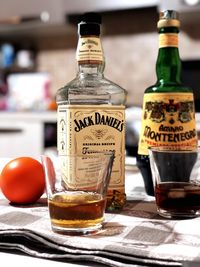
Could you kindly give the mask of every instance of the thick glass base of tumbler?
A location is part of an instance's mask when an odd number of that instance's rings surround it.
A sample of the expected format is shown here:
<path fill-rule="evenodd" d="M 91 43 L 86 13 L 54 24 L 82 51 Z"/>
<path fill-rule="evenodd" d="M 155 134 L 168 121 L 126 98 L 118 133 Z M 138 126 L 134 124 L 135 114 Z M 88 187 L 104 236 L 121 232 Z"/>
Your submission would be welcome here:
<path fill-rule="evenodd" d="M 68 228 L 62 227 L 55 225 L 51 225 L 53 232 L 65 235 L 77 236 L 90 235 L 97 234 L 102 228 L 102 224 L 98 224 L 92 227 L 84 228 Z"/>
<path fill-rule="evenodd" d="M 200 210 L 181 211 L 171 211 L 159 208 L 157 208 L 157 211 L 159 215 L 165 218 L 172 219 L 185 219 L 189 218 L 187 219 L 198 217 L 200 214 Z"/>

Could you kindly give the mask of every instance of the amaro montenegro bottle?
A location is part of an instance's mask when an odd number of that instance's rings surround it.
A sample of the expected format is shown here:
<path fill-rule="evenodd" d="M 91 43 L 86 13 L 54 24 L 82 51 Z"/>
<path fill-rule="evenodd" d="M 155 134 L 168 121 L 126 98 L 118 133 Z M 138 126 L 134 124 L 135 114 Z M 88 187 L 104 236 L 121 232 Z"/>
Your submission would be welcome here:
<path fill-rule="evenodd" d="M 64 87 L 58 90 L 57 95 L 58 112 L 57 130 L 58 128 L 57 142 L 58 152 L 60 156 L 72 153 L 80 153 L 84 155 L 90 154 L 96 151 L 114 151 L 115 155 L 112 171 L 107 200 L 107 210 L 116 210 L 120 209 L 124 206 L 126 199 L 125 190 L 125 113 L 126 91 L 121 87 L 105 78 L 103 73 L 105 65 L 104 56 L 100 38 L 101 15 L 94 13 L 87 13 L 83 15 L 78 27 L 79 39 L 77 49 L 76 57 L 78 65 L 78 69 L 76 77 Z"/>
<path fill-rule="evenodd" d="M 174 147 L 175 149 L 179 149 L 183 146 L 197 146 L 197 135 L 195 121 L 195 112 L 193 94 L 192 89 L 182 84 L 181 79 L 181 61 L 179 56 L 178 43 L 178 35 L 180 24 L 177 12 L 172 10 L 167 10 L 160 13 L 160 18 L 158 22 L 159 42 L 159 49 L 156 66 L 157 81 L 155 85 L 151 86 L 145 90 L 143 102 L 143 106 L 142 123 L 138 148 L 137 164 L 142 174 L 144 180 L 146 191 L 149 195 L 153 195 L 154 193 L 151 173 L 148 152 L 148 148 L 154 146 L 161 146 Z"/>

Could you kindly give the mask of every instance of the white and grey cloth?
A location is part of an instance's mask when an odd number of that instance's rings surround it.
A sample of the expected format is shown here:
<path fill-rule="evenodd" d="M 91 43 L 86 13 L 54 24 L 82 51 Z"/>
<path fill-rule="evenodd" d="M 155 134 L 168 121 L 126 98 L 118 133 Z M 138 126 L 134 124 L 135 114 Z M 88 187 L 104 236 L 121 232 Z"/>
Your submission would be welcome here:
<path fill-rule="evenodd" d="M 157 215 L 154 198 L 145 196 L 143 182 L 137 169 L 132 166 L 130 171 L 126 171 L 126 192 L 129 199 L 122 212 L 114 214 L 106 212 L 104 228 L 101 232 L 95 235 L 78 237 L 76 236 L 67 236 L 54 233 L 51 228 L 47 204 L 45 197 L 40 200 L 34 205 L 22 206 L 12 206 L 0 193 L 0 251 L 14 253 L 23 253 L 32 256 L 66 262 L 89 263 L 93 266 L 100 265 L 120 267 L 132 267 L 169 266 L 200 267 L 200 218 L 184 220 L 165 220 Z M 2 167 L 4 162 L 0 161 Z"/>
<path fill-rule="evenodd" d="M 117 214 L 107 213 L 103 230 L 99 233 L 95 235 L 78 237 L 58 234 L 52 232 L 49 217 L 47 204 L 45 198 L 41 199 L 37 204 L 30 206 L 11 206 L 7 200 L 2 198 L 0 201 L 0 251 L 17 252 L 22 252 L 27 254 L 33 256 L 49 259 L 65 261 L 100 263 L 106 266 L 126 267 L 133 266 L 141 266 L 145 267 L 154 266 L 190 266 L 183 263 L 186 261 L 200 262 L 200 218 L 184 220 L 165 220 L 157 215 L 154 200 L 133 200 L 128 201 L 123 211 Z M 200 266 L 198 263 L 194 266 Z"/>

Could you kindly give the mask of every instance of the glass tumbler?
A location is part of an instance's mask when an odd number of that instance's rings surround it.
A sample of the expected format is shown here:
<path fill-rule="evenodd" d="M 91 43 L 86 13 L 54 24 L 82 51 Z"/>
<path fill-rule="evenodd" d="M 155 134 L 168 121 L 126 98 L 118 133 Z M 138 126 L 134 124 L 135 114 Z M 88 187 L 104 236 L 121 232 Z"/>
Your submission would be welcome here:
<path fill-rule="evenodd" d="M 51 222 L 52 230 L 60 233 L 74 235 L 85 235 L 95 233 L 101 229 L 104 220 L 104 216 L 106 205 L 106 197 L 114 158 L 114 154 L 111 152 L 99 152 L 86 155 L 81 155 L 73 154 L 62 156 L 58 156 L 51 158 L 47 156 L 42 156 L 42 162 L 45 173 L 46 185 L 46 189 L 48 201 L 49 213 Z"/>
<path fill-rule="evenodd" d="M 182 147 L 177 150 L 176 148 L 156 147 L 152 147 L 149 151 L 152 174 L 154 182 L 155 194 L 156 203 L 158 212 L 161 216 L 168 218 L 190 218 L 198 216 L 200 211 L 200 149 L 195 147 Z"/>

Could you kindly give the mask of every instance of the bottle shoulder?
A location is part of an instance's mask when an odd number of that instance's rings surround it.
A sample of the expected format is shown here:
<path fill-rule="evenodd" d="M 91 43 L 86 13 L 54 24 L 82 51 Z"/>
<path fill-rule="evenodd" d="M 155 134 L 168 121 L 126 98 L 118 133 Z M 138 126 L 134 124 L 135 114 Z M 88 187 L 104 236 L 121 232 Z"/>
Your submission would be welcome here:
<path fill-rule="evenodd" d="M 192 88 L 187 86 L 183 84 L 167 83 L 162 84 L 158 83 L 157 83 L 153 85 L 147 88 L 146 87 L 145 93 L 168 93 L 166 92 L 173 93 L 181 93 L 179 92 L 188 93 L 193 93 L 193 89 Z"/>
<path fill-rule="evenodd" d="M 79 97 L 79 101 L 85 102 L 89 101 L 93 99 L 94 102 L 98 102 L 97 98 L 100 99 L 104 100 L 103 102 L 114 104 L 125 104 L 126 100 L 127 93 L 125 89 L 113 82 L 103 77 L 100 77 L 88 75 L 87 77 L 81 78 L 77 76 L 71 81 L 57 91 L 57 95 L 56 96 L 57 102 L 62 101 L 68 101 L 72 102 L 75 101 L 76 103 Z"/>
<path fill-rule="evenodd" d="M 107 87 L 110 88 L 110 89 L 120 93 L 127 94 L 127 91 L 122 87 L 116 83 L 104 77 L 102 80 L 102 85 L 105 87 L 109 86 Z"/>
<path fill-rule="evenodd" d="M 126 90 L 117 84 L 108 79 L 104 77 L 99 78 L 95 77 L 89 77 L 81 79 L 80 79 L 76 77 L 61 88 L 57 92 L 62 91 L 79 90 L 80 90 L 82 93 L 83 89 L 90 90 L 106 90 L 111 93 L 116 92 L 127 94 Z"/>

